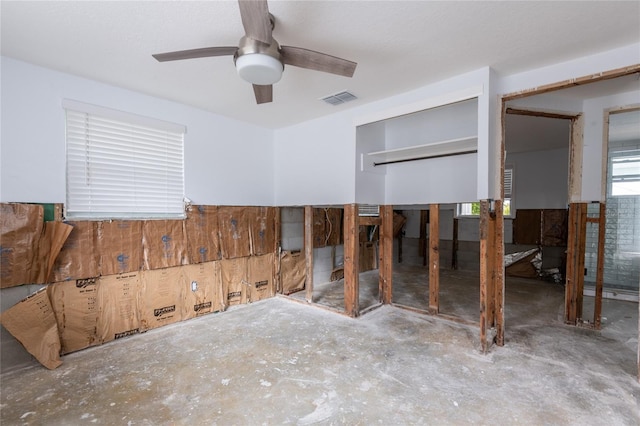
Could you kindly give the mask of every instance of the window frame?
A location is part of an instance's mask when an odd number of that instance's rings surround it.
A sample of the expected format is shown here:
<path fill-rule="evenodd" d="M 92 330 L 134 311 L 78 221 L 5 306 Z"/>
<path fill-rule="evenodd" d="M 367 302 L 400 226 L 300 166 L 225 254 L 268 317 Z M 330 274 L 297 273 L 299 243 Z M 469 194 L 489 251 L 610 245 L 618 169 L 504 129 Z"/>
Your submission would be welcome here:
<path fill-rule="evenodd" d="M 184 208 L 185 186 L 184 147 L 186 126 L 135 114 L 71 100 L 65 99 L 62 103 L 65 115 L 65 220 L 91 220 L 182 219 L 186 217 Z"/>
<path fill-rule="evenodd" d="M 620 146 L 613 149 L 609 152 L 607 160 L 607 195 L 611 197 L 637 197 L 640 193 L 620 194 L 613 194 L 616 176 L 632 176 L 628 181 L 635 182 L 639 182 L 638 185 L 640 185 L 640 179 L 635 175 L 614 175 L 614 167 L 615 159 L 632 158 L 638 157 L 637 161 L 632 162 L 640 164 L 640 148 Z"/>
<path fill-rule="evenodd" d="M 514 185 L 515 167 L 512 165 L 505 165 L 505 174 L 503 182 L 503 187 L 505 190 L 503 201 L 503 217 L 508 218 L 515 218 L 514 189 Z M 479 201 L 473 202 L 465 202 L 457 204 L 456 213 L 457 218 L 479 218 Z M 507 179 L 507 175 L 509 175 L 510 181 L 509 191 L 506 190 L 507 186 L 505 183 Z M 509 207 L 509 213 L 504 213 L 507 203 Z M 474 205 L 478 205 L 476 209 L 474 209 Z M 477 210 L 477 213 L 473 213 L 473 210 Z M 471 210 L 471 214 L 467 213 Z"/>

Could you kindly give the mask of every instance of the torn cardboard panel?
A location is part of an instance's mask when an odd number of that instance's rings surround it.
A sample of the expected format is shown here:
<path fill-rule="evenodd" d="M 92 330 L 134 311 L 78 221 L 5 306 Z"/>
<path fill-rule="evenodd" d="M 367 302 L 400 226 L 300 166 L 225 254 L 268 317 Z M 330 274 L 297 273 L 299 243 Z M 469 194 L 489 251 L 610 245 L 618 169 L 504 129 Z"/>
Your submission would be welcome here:
<path fill-rule="evenodd" d="M 53 270 L 53 281 L 59 282 L 60 281 L 80 279 L 99 276 L 99 257 L 97 249 L 97 222 L 87 221 L 79 221 L 77 222 L 66 222 L 73 227 L 58 256 L 55 262 Z"/>
<path fill-rule="evenodd" d="M 43 219 L 43 207 L 38 205 L 0 203 L 0 287 L 5 288 L 30 283 L 32 278 L 30 267 L 38 257 L 38 244 L 44 224 Z"/>
<path fill-rule="evenodd" d="M 113 221 L 106 221 L 98 223 L 98 249 L 100 261 L 100 275 L 107 276 L 138 271 L 142 269 L 142 221 L 115 220 Z"/>
<path fill-rule="evenodd" d="M 226 259 L 221 260 L 222 281 L 224 302 L 226 307 L 247 303 L 247 284 L 248 282 L 247 257 L 242 258 Z"/>
<path fill-rule="evenodd" d="M 219 239 L 218 214 L 218 208 L 215 206 L 192 206 L 187 212 L 187 217 L 185 221 L 185 230 L 187 245 L 187 254 L 189 263 L 193 264 L 198 263 L 203 263 L 221 259 Z"/>
<path fill-rule="evenodd" d="M 255 256 L 263 255 L 274 252 L 276 248 L 276 237 L 275 222 L 276 208 L 272 207 L 251 207 L 252 212 L 249 216 L 251 254 Z"/>
<path fill-rule="evenodd" d="M 246 207 L 219 206 L 218 211 L 218 216 L 220 239 L 220 246 L 223 259 L 230 259 L 249 256 L 251 252 L 249 228 L 249 221 Z"/>
<path fill-rule="evenodd" d="M 224 310 L 222 284 L 221 270 L 219 261 L 210 262 L 183 266 L 182 268 L 185 278 L 185 288 L 183 289 L 182 318 L 185 320 L 201 316 L 210 313 Z"/>
<path fill-rule="evenodd" d="M 280 261 L 280 268 L 281 282 L 283 294 L 290 294 L 305 288 L 306 272 L 306 263 L 304 253 L 299 251 L 297 252 L 292 252 L 286 251 L 282 253 Z"/>
<path fill-rule="evenodd" d="M 139 301 L 141 330 L 144 331 L 166 325 L 181 321 L 183 309 L 182 305 L 183 301 L 182 293 L 186 286 L 186 280 L 181 267 L 176 267 L 141 272 L 141 285 Z"/>
<path fill-rule="evenodd" d="M 54 312 L 45 287 L 2 313 L 0 317 L 0 322 L 41 364 L 50 369 L 54 369 L 62 364 L 60 357 L 61 344 Z"/>
<path fill-rule="evenodd" d="M 184 231 L 184 224 L 182 220 L 147 220 L 143 222 L 143 269 L 150 270 L 178 266 L 186 264 L 186 241 Z"/>
<path fill-rule="evenodd" d="M 39 284 L 49 282 L 55 261 L 72 228 L 71 226 L 60 222 L 49 222 L 43 223 L 43 208 L 39 205 L 17 204 L 0 204 L 0 287 L 5 288 L 25 284 Z"/>
<path fill-rule="evenodd" d="M 45 222 L 43 232 L 38 246 L 39 258 L 37 265 L 31 267 L 38 271 L 37 276 L 33 281 L 35 283 L 45 283 L 50 282 L 55 262 L 65 242 L 72 230 L 72 226 L 61 222 Z"/>
<path fill-rule="evenodd" d="M 140 323 L 138 309 L 138 301 L 140 290 L 140 272 L 136 272 L 100 277 L 98 287 L 97 300 L 98 306 L 97 336 L 101 344 L 117 339 L 126 337 L 140 332 Z"/>
<path fill-rule="evenodd" d="M 52 307 L 54 311 L 59 330 L 63 355 L 64 354 L 76 351 L 99 344 L 97 333 L 98 311 L 98 287 L 99 278 L 78 279 L 70 281 L 58 282 L 48 286 L 47 290 Z"/>
<path fill-rule="evenodd" d="M 507 276 L 521 277 L 526 278 L 536 278 L 540 276 L 542 263 L 542 251 L 538 248 L 534 248 L 526 251 L 508 254 L 504 256 L 505 272 Z"/>
<path fill-rule="evenodd" d="M 249 286 L 247 298 L 248 302 L 254 302 L 274 296 L 274 274 L 273 270 L 274 264 L 274 254 L 268 254 L 261 256 L 251 256 L 248 260 L 248 278 Z"/>

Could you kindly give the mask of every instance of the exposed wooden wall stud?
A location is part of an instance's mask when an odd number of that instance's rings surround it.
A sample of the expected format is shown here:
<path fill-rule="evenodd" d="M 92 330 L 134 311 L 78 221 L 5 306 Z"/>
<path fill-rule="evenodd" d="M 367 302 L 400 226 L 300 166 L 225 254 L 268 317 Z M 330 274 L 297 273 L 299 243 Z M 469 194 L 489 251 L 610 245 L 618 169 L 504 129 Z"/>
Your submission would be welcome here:
<path fill-rule="evenodd" d="M 345 313 L 351 317 L 357 317 L 359 313 L 359 232 L 358 209 L 357 204 L 348 204 L 344 206 L 344 295 Z"/>
<path fill-rule="evenodd" d="M 304 239 L 305 257 L 306 267 L 305 298 L 308 303 L 313 303 L 313 266 L 314 262 L 313 255 L 314 242 L 313 227 L 314 223 L 313 210 L 312 206 L 304 206 Z"/>
<path fill-rule="evenodd" d="M 434 315 L 439 313 L 439 204 L 431 204 L 429 210 L 429 295 L 429 313 Z"/>
<path fill-rule="evenodd" d="M 499 346 L 504 346 L 504 305 L 505 285 L 504 262 L 504 228 L 503 205 L 502 200 L 495 200 L 495 225 L 493 238 L 494 240 L 493 266 L 494 296 L 494 326 L 496 330 L 496 344 Z"/>
<path fill-rule="evenodd" d="M 594 326 L 597 330 L 601 328 L 602 307 L 603 291 L 604 269 L 604 254 L 606 222 L 606 207 L 604 203 L 600 203 L 599 207 L 598 234 L 597 263 L 595 292 L 594 309 Z"/>
<path fill-rule="evenodd" d="M 384 304 L 392 304 L 392 275 L 393 253 L 393 209 L 391 205 L 384 205 L 380 207 L 381 222 L 379 244 L 379 289 L 380 301 Z"/>
<path fill-rule="evenodd" d="M 566 279 L 565 292 L 565 323 L 576 326 L 582 317 L 583 292 L 584 280 L 584 260 L 586 240 L 586 219 L 587 203 L 571 203 L 569 207 L 568 230 Z"/>

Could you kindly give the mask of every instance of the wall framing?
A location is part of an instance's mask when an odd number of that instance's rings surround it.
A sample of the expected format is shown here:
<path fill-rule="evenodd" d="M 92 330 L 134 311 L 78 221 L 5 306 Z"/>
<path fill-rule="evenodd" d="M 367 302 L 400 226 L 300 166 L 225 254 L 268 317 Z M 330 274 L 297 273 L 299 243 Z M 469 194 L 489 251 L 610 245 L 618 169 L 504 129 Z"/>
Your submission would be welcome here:
<path fill-rule="evenodd" d="M 586 242 L 583 235 L 571 235 L 571 228 L 575 234 L 581 230 L 582 222 L 582 208 L 575 205 L 569 214 L 570 232 L 568 240 L 567 279 L 565 290 L 565 323 L 577 323 L 578 318 L 582 316 L 582 294 L 578 295 L 579 279 L 576 274 L 582 275 L 582 270 L 578 271 L 575 268 L 580 266 L 580 260 L 575 257 L 580 256 L 582 260 L 582 268 L 584 268 L 584 254 Z M 640 64 L 633 65 L 598 73 L 575 78 L 506 94 L 501 96 L 502 126 L 500 141 L 501 148 L 498 153 L 499 159 L 501 196 L 503 197 L 503 184 L 505 161 L 505 106 L 507 101 L 564 89 L 571 87 L 620 77 L 640 72 Z M 570 158 L 573 165 L 578 159 L 582 164 L 582 149 L 577 151 L 576 145 L 582 146 L 582 139 L 584 124 L 584 119 L 580 114 L 572 123 Z M 580 170 L 580 176 L 574 175 L 574 166 L 570 164 L 569 199 L 571 205 L 579 204 L 581 195 L 579 191 L 581 184 L 581 166 Z M 596 307 L 594 311 L 594 323 L 600 323 L 597 305 L 601 304 L 601 291 L 595 295 L 600 297 L 600 302 L 596 301 Z M 638 334 L 638 379 L 640 382 L 640 323 L 639 321 Z M 600 226 L 604 229 L 605 217 L 601 206 Z M 586 227 L 586 206 L 584 212 L 584 223 Z M 503 275 L 501 285 L 503 291 L 505 284 Z M 600 260 L 598 260 L 598 267 L 600 270 Z M 606 173 L 602 173 L 603 177 L 606 177 Z M 570 276 L 572 281 L 569 286 Z M 572 303 L 576 304 L 575 308 Z"/>

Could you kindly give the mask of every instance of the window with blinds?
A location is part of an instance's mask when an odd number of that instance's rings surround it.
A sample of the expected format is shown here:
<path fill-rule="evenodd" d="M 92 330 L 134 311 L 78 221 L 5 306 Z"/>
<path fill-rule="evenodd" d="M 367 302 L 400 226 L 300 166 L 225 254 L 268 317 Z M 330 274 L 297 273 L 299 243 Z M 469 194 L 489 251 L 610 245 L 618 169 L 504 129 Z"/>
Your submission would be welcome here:
<path fill-rule="evenodd" d="M 512 207 L 513 191 L 513 166 L 506 166 L 504 172 L 504 177 L 503 186 L 504 190 L 503 209 L 503 216 L 508 217 L 512 217 L 513 215 Z M 469 217 L 479 216 L 480 212 L 480 202 L 470 202 L 458 204 L 457 216 L 471 216 Z"/>
<path fill-rule="evenodd" d="M 66 194 L 65 217 L 69 219 L 107 219 L 184 218 L 184 158 L 183 154 L 185 127 L 180 125 L 65 99 L 63 106 L 66 112 Z"/>

